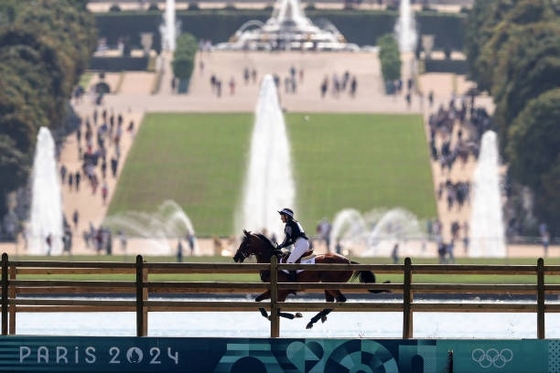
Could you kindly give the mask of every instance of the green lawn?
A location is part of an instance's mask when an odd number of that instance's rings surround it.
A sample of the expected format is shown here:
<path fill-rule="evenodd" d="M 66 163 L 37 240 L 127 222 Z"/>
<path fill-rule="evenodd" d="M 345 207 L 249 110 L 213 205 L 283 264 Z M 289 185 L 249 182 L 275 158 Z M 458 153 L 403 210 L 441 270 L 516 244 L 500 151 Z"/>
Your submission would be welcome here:
<path fill-rule="evenodd" d="M 307 122 L 302 114 L 287 113 L 285 117 L 294 160 L 297 195 L 298 216 L 305 226 L 313 227 L 324 216 L 331 218 L 343 208 L 353 208 L 363 212 L 382 207 L 404 207 L 422 219 L 436 217 L 436 211 L 428 152 L 421 115 L 312 114 Z M 253 114 L 166 114 L 146 115 L 129 155 L 109 210 L 109 215 L 127 211 L 153 212 L 166 200 L 173 200 L 181 206 L 190 218 L 199 237 L 218 235 L 227 236 L 234 233 L 233 215 L 240 200 L 253 124 Z"/>

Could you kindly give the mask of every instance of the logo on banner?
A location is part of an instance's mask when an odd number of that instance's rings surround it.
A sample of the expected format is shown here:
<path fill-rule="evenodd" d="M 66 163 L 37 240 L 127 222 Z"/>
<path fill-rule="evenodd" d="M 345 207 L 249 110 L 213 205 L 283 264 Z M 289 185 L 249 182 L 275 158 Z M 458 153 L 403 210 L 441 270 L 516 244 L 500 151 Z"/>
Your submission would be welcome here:
<path fill-rule="evenodd" d="M 500 350 L 493 348 L 486 350 L 480 348 L 476 348 L 478 349 L 473 350 L 471 354 L 472 360 L 477 363 L 483 368 L 488 368 L 492 367 L 497 368 L 503 368 L 508 363 L 512 361 L 514 355 L 512 349 L 506 348 Z"/>

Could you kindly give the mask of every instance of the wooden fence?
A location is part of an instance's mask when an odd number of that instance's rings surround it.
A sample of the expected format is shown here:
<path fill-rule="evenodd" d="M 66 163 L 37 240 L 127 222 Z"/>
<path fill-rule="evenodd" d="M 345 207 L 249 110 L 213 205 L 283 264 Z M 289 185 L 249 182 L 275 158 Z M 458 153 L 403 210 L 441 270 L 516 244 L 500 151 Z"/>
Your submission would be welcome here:
<path fill-rule="evenodd" d="M 540 257 L 535 265 L 413 265 L 410 258 L 406 258 L 403 264 L 391 265 L 352 264 L 348 265 L 321 265 L 277 264 L 275 259 L 272 264 L 162 263 L 149 263 L 141 256 L 136 256 L 136 263 L 9 260 L 8 255 L 3 253 L 1 268 L 1 323 L 2 335 L 16 334 L 16 316 L 22 312 L 136 312 L 137 336 L 147 336 L 149 312 L 235 311 L 255 312 L 262 307 L 271 313 L 271 337 L 280 337 L 280 320 L 277 311 L 320 311 L 326 308 L 339 312 L 398 312 L 403 314 L 402 339 L 413 339 L 413 313 L 418 312 L 494 312 L 537 313 L 536 336 L 540 339 L 545 339 L 545 313 L 560 312 L 560 303 L 547 302 L 547 296 L 560 294 L 560 284 L 545 284 L 545 276 L 560 275 L 560 266 L 546 266 Z M 289 283 L 277 281 L 276 270 L 302 268 L 309 270 L 367 270 L 379 274 L 402 274 L 402 282 L 368 284 L 354 283 Z M 390 291 L 395 297 L 390 300 L 380 300 L 374 295 L 360 298 L 360 302 L 334 303 L 301 301 L 277 302 L 278 289 L 293 289 L 299 292 L 322 292 L 326 289 L 338 289 L 346 293 L 358 293 L 366 295 L 368 289 Z M 237 302 L 215 300 L 180 300 L 174 299 L 152 300 L 155 296 L 180 295 L 182 299 L 188 299 L 189 294 L 259 294 L 271 289 L 271 300 L 260 302 L 241 300 Z M 438 301 L 415 302 L 415 297 L 435 296 L 439 294 L 463 296 L 470 294 L 524 295 L 519 302 Z M 414 281 L 415 276 L 434 274 L 445 276 L 479 274 L 489 276 L 486 283 L 423 283 Z M 173 275 L 201 273 L 223 274 L 223 281 L 157 281 L 157 275 Z M 252 272 L 257 280 L 259 270 L 272 270 L 272 282 L 228 282 L 228 275 Z M 513 281 L 507 284 L 495 283 L 492 276 L 524 276 L 525 281 Z"/>

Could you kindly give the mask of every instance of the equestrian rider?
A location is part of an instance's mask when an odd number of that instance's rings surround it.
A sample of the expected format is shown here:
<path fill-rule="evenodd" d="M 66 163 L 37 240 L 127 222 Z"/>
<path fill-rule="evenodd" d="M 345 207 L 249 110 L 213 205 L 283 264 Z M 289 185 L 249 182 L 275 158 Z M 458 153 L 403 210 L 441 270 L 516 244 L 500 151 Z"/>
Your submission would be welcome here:
<path fill-rule="evenodd" d="M 296 263 L 306 251 L 309 250 L 310 246 L 309 240 L 305 233 L 303 228 L 299 222 L 294 219 L 294 211 L 288 208 L 283 208 L 282 210 L 278 211 L 285 226 L 284 230 L 285 238 L 281 244 L 277 246 L 276 250 L 289 246 L 293 244 L 293 247 L 287 260 L 287 263 Z M 297 275 L 297 271 L 294 270 L 289 272 L 290 281 L 296 281 Z"/>

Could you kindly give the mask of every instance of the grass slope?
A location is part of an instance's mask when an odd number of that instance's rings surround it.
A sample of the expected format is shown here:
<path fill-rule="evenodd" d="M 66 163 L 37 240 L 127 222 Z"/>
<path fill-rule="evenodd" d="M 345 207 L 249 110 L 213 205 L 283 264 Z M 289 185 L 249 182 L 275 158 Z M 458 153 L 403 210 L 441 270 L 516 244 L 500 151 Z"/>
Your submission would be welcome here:
<path fill-rule="evenodd" d="M 421 218 L 436 217 L 436 208 L 424 131 L 421 117 L 417 115 L 312 114 L 306 122 L 302 113 L 287 113 L 285 117 L 292 148 L 298 200 L 298 216 L 305 226 L 312 227 L 324 216 L 331 218 L 343 208 L 353 208 L 363 212 L 380 207 L 405 207 Z M 127 211 L 153 212 L 166 200 L 173 200 L 181 205 L 192 221 L 199 237 L 233 234 L 233 216 L 240 199 L 253 125 L 253 114 L 206 114 L 150 114 L 146 116 L 129 155 L 109 210 L 109 215 Z"/>

